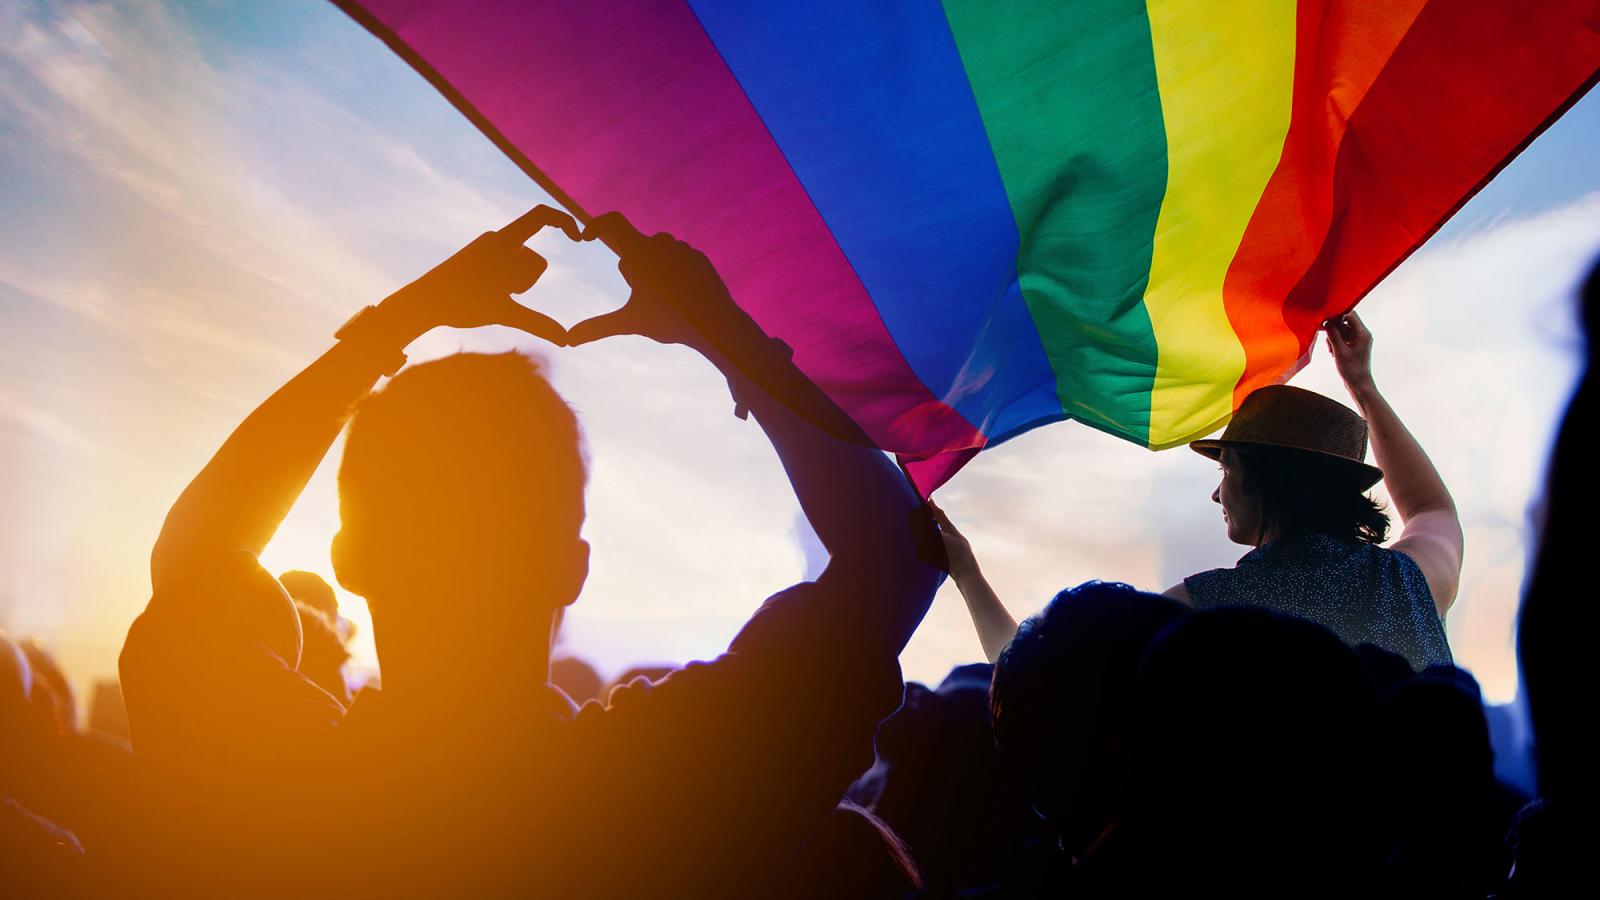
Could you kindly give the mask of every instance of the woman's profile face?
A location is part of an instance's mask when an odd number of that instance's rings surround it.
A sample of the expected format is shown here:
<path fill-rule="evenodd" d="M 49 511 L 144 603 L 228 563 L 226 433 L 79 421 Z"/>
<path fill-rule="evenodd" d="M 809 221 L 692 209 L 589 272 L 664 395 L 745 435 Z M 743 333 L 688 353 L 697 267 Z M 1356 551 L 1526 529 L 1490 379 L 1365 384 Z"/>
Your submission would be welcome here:
<path fill-rule="evenodd" d="M 1222 476 L 1218 488 L 1212 493 L 1212 499 L 1221 505 L 1229 539 L 1238 544 L 1256 546 L 1260 533 L 1260 520 L 1259 511 L 1254 501 L 1244 492 L 1240 458 L 1233 450 L 1221 449 L 1220 459 Z"/>

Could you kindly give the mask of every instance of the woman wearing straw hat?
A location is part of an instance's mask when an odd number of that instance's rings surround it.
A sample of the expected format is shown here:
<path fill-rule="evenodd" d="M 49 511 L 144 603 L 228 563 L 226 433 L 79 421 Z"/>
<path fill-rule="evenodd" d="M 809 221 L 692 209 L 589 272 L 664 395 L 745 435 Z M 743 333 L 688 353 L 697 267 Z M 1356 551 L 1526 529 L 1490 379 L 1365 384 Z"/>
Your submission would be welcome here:
<path fill-rule="evenodd" d="M 1165 593 L 1199 608 L 1229 605 L 1263 606 L 1320 623 L 1351 644 L 1370 643 L 1404 656 L 1415 668 L 1452 661 L 1441 621 L 1457 593 L 1463 550 L 1462 530 L 1453 500 L 1434 465 L 1375 386 L 1370 367 L 1372 336 L 1353 312 L 1324 327 L 1335 364 L 1362 415 L 1313 392 L 1283 385 L 1261 388 L 1247 397 L 1220 438 L 1193 442 L 1191 448 L 1221 463 L 1222 479 L 1211 498 L 1220 504 L 1230 540 L 1253 547 L 1234 567 L 1196 573 Z M 937 509 L 952 575 L 965 598 L 987 655 L 994 661 L 1015 632 L 1016 624 L 979 570 L 968 542 Z M 1383 479 L 1404 527 L 1390 548 L 1380 546 L 1388 536 L 1389 518 L 1365 492 Z M 1377 467 L 1364 463 L 1369 434 Z"/>

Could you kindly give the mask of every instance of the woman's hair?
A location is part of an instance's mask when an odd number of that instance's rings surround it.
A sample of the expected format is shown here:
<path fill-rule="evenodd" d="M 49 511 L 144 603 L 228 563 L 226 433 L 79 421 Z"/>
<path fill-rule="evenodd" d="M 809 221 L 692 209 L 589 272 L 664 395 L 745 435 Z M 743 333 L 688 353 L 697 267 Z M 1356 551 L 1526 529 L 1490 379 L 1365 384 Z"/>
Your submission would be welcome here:
<path fill-rule="evenodd" d="M 1382 506 L 1365 493 L 1347 467 L 1335 460 L 1325 460 L 1315 455 L 1291 450 L 1252 450 L 1235 450 L 1239 462 L 1244 493 L 1255 501 L 1259 510 L 1261 533 L 1266 534 L 1275 528 L 1278 538 L 1319 533 L 1371 544 L 1381 544 L 1387 537 L 1390 521 Z"/>

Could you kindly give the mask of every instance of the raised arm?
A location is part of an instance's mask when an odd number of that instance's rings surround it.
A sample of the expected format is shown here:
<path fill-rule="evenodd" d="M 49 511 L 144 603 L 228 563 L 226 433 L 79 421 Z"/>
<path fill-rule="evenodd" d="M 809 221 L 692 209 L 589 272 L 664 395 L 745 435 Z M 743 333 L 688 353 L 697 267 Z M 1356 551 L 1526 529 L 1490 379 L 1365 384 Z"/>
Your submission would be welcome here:
<path fill-rule="evenodd" d="M 616 743 L 657 748 L 649 760 L 633 760 L 609 774 L 605 790 L 645 799 L 639 822 L 690 822 L 686 827 L 644 829 L 638 833 L 690 881 L 721 885 L 722 893 L 755 896 L 800 843 L 821 824 L 853 780 L 872 763 L 873 733 L 904 698 L 898 656 L 930 604 L 943 572 L 919 559 L 915 515 L 927 539 L 936 540 L 932 522 L 902 474 L 881 451 L 831 435 L 850 431 L 826 398 L 791 362 L 785 346 L 771 339 L 736 305 L 706 256 L 667 235 L 643 236 L 615 214 L 606 214 L 586 228 L 586 237 L 604 236 L 621 258 L 619 269 L 634 291 L 619 311 L 571 327 L 572 345 L 627 333 L 688 346 L 705 356 L 726 376 L 738 404 L 751 411 L 778 454 L 800 504 L 831 559 L 815 582 L 795 584 L 766 599 L 716 660 L 688 665 L 656 684 L 628 686 L 615 691 L 603 713 L 590 706 L 578 725 L 612 729 Z M 635 895 L 644 885 L 603 885 L 595 893 Z M 664 894 L 685 893 L 657 875 L 649 888 Z M 609 833 L 595 836 L 601 844 L 634 839 Z"/>
<path fill-rule="evenodd" d="M 737 402 L 754 414 L 779 456 L 803 510 L 831 559 L 817 584 L 833 587 L 849 627 L 883 642 L 897 655 L 925 613 L 944 573 L 921 558 L 931 555 L 918 542 L 919 536 L 934 536 L 923 503 L 884 452 L 848 439 L 854 426 L 789 360 L 787 347 L 768 338 L 754 321 L 734 304 L 724 284 L 704 255 L 666 234 L 644 237 L 615 212 L 597 218 L 584 233 L 586 238 L 604 237 L 620 253 L 622 273 L 634 290 L 629 302 L 619 311 L 574 326 L 569 340 L 576 345 L 618 334 L 637 334 L 665 343 L 682 343 L 701 353 L 727 377 Z M 827 431 L 815 424 L 819 418 L 831 425 Z"/>
<path fill-rule="evenodd" d="M 1337 368 L 1361 414 L 1367 419 L 1374 456 L 1404 529 L 1391 548 L 1407 554 L 1416 562 L 1426 579 L 1441 617 L 1447 612 L 1458 591 L 1464 548 L 1463 534 L 1455 503 L 1435 466 L 1376 386 L 1370 369 L 1372 335 L 1354 312 L 1326 324 L 1327 342 Z"/>
<path fill-rule="evenodd" d="M 558 225 L 576 237 L 576 226 L 568 216 L 540 206 L 502 230 L 485 234 L 414 282 L 363 313 L 340 330 L 341 340 L 267 399 L 242 422 L 179 497 L 166 519 L 151 556 L 152 585 L 157 594 L 188 573 L 240 550 L 258 555 L 267 545 L 345 423 L 353 405 L 372 388 L 380 375 L 393 372 L 404 359 L 402 348 L 434 326 L 510 325 L 560 343 L 565 332 L 552 320 L 514 302 L 509 295 L 529 289 L 545 269 L 545 260 L 521 245 L 544 224 Z"/>
<path fill-rule="evenodd" d="M 997 662 L 1002 651 L 1015 635 L 1018 625 L 983 574 L 968 539 L 957 529 L 944 511 L 930 501 L 930 505 L 939 528 L 951 576 L 963 597 L 987 660 L 992 663 Z"/>

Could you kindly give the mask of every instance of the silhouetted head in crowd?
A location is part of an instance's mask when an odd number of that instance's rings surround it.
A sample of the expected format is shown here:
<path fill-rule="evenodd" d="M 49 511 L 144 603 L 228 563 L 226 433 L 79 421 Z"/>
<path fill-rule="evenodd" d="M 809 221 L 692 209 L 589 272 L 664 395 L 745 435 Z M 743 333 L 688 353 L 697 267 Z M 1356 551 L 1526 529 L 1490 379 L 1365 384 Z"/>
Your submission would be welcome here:
<path fill-rule="evenodd" d="M 0 798 L 10 796 L 18 787 L 31 779 L 33 766 L 36 761 L 36 742 L 38 723 L 31 701 L 34 682 L 33 674 L 23 651 L 5 632 L 0 631 Z"/>
<path fill-rule="evenodd" d="M 369 600 L 386 688 L 418 690 L 447 673 L 491 691 L 508 679 L 548 678 L 548 647 L 558 611 L 576 599 L 587 575 L 589 547 L 579 534 L 584 518 L 585 467 L 576 417 L 532 359 L 513 353 L 493 355 L 464 353 L 409 368 L 359 403 L 350 425 L 338 478 L 342 528 L 334 540 L 333 559 L 339 583 Z"/>
<path fill-rule="evenodd" d="M 580 705 L 591 700 L 603 700 L 604 682 L 600 675 L 588 662 L 574 656 L 562 656 L 551 661 L 550 682 L 568 696 L 575 704 Z"/>
<path fill-rule="evenodd" d="M 1123 797 L 1115 835 L 1129 865 L 1117 874 L 1124 879 L 1189 879 L 1195 891 L 1229 885 L 1238 889 L 1306 889 L 1304 882 L 1282 883 L 1281 878 L 1316 880 L 1314 887 L 1332 889 L 1342 878 L 1366 879 L 1381 860 L 1386 844 L 1373 830 L 1375 692 L 1356 653 L 1328 630 L 1306 621 L 1255 608 L 1226 608 L 1196 612 L 1171 625 L 1151 646 L 1135 683 L 1124 756 Z"/>
<path fill-rule="evenodd" d="M 62 736 L 75 732 L 77 728 L 77 711 L 75 697 L 69 682 L 52 654 L 36 638 L 29 638 L 19 645 L 29 664 L 33 677 L 31 698 L 38 716 L 51 733 Z"/>
<path fill-rule="evenodd" d="M 300 620 L 303 642 L 299 671 L 344 704 L 352 698 L 342 669 L 351 656 L 346 645 L 352 632 L 349 621 L 339 616 L 337 599 L 332 587 L 320 576 L 309 571 L 293 570 L 281 574 L 278 579 L 293 600 Z"/>
<path fill-rule="evenodd" d="M 861 798 L 909 847 L 933 896 L 952 896 L 1001 881 L 1019 866 L 1019 860 L 1039 846 L 1054 847 L 1053 839 L 1001 765 L 990 722 L 988 695 L 994 668 L 988 664 L 972 664 L 954 668 L 934 691 L 917 682 L 906 683 L 901 708 L 880 724 L 876 738 L 877 762 L 852 788 L 850 795 Z"/>
<path fill-rule="evenodd" d="M 279 575 L 279 580 L 292 599 L 321 613 L 330 621 L 337 621 L 339 614 L 337 599 L 333 588 L 318 574 L 302 570 L 290 570 Z"/>
<path fill-rule="evenodd" d="M 348 703 L 352 697 L 344 675 L 344 666 L 351 656 L 339 631 L 338 624 L 320 610 L 296 601 L 295 605 L 301 622 L 303 638 L 303 648 L 299 671 L 342 703 Z"/>
<path fill-rule="evenodd" d="M 1539 795 L 1547 802 L 1541 834 L 1560 835 L 1565 829 L 1549 820 L 1576 825 L 1592 806 L 1595 750 L 1588 693 L 1591 648 L 1598 618 L 1594 602 L 1576 602 L 1574 592 L 1590 581 L 1594 503 L 1598 493 L 1591 429 L 1600 415 L 1596 408 L 1596 350 L 1600 345 L 1600 263 L 1598 259 L 1582 286 L 1580 314 L 1585 334 L 1585 366 L 1562 419 L 1547 469 L 1538 547 L 1519 615 L 1517 634 L 1518 659 L 1531 723 Z M 1586 874 L 1587 846 L 1579 847 L 1574 833 L 1571 872 Z M 1544 848 L 1545 859 L 1560 858 L 1551 848 Z"/>
<path fill-rule="evenodd" d="M 1156 634 L 1188 611 L 1176 601 L 1117 583 L 1089 582 L 1060 592 L 1042 612 L 1024 621 L 996 664 L 990 699 L 996 741 L 1009 768 L 1018 775 L 1034 807 L 1060 831 L 1063 847 L 1074 855 L 1083 851 L 1111 819 L 1114 794 L 1111 784 L 1126 705 L 1141 657 Z"/>
<path fill-rule="evenodd" d="M 1379 731 L 1385 764 L 1380 771 L 1380 784 L 1386 801 L 1387 825 L 1396 842 L 1390 875 L 1403 895 L 1486 896 L 1497 888 L 1511 865 L 1504 841 L 1516 806 L 1503 795 L 1494 773 L 1494 757 L 1479 684 L 1467 673 L 1454 667 L 1436 666 L 1390 687 L 1379 696 Z"/>

